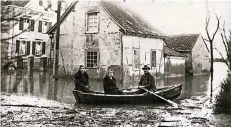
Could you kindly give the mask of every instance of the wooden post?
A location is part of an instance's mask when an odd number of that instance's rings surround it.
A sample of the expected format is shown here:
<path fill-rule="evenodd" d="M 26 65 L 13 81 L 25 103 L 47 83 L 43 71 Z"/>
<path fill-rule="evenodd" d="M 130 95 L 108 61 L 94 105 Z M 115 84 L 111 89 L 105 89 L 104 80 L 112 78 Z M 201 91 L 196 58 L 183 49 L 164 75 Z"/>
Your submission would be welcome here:
<path fill-rule="evenodd" d="M 58 80 L 58 74 L 59 58 L 59 44 L 60 28 L 60 14 L 61 2 L 60 0 L 58 1 L 57 10 L 57 24 L 56 39 L 54 49 L 55 49 L 54 52 L 54 57 L 53 72 L 53 78 L 55 78 L 55 80 Z"/>
<path fill-rule="evenodd" d="M 121 75 L 122 73 L 121 84 L 123 87 L 124 77 L 124 68 L 123 59 L 124 55 L 123 57 L 124 50 L 123 52 L 123 45 L 122 34 L 122 32 L 120 36 L 121 48 L 121 62 L 122 70 L 121 68 L 122 72 Z"/>
<path fill-rule="evenodd" d="M 34 56 L 33 55 L 29 55 L 28 58 L 28 70 L 31 71 L 33 70 L 34 64 Z"/>
<path fill-rule="evenodd" d="M 49 65 L 51 68 L 53 63 L 51 61 L 51 57 L 52 53 L 51 53 L 53 49 L 54 52 L 54 46 L 52 40 L 53 42 L 53 33 L 51 34 L 49 34 L 50 40 L 50 52 L 49 61 Z"/>

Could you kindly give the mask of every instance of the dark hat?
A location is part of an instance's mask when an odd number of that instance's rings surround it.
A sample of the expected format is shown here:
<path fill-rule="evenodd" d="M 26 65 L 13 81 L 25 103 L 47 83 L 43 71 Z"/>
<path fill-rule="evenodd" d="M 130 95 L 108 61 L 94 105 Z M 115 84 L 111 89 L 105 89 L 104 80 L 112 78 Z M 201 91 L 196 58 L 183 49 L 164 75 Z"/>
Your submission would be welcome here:
<path fill-rule="evenodd" d="M 150 70 L 150 66 L 149 68 L 148 65 L 143 65 L 145 66 L 141 69 L 146 70 Z"/>
<path fill-rule="evenodd" d="M 108 69 L 108 72 L 112 71 L 113 72 L 115 71 L 112 69 Z"/>
<path fill-rule="evenodd" d="M 82 67 L 86 67 L 84 65 L 80 65 L 79 68 L 80 70 Z"/>

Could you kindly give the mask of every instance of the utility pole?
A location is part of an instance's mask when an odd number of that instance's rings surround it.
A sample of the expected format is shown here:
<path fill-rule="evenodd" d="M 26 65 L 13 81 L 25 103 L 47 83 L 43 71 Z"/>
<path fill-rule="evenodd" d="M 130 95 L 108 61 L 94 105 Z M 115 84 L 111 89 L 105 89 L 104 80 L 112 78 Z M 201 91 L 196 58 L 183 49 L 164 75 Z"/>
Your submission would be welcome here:
<path fill-rule="evenodd" d="M 57 9 L 57 27 L 56 34 L 56 38 L 54 46 L 54 57 L 53 72 L 53 78 L 55 78 L 55 80 L 58 80 L 58 76 L 59 60 L 59 45 L 60 29 L 60 18 L 61 2 L 63 1 L 59 0 L 58 0 Z"/>

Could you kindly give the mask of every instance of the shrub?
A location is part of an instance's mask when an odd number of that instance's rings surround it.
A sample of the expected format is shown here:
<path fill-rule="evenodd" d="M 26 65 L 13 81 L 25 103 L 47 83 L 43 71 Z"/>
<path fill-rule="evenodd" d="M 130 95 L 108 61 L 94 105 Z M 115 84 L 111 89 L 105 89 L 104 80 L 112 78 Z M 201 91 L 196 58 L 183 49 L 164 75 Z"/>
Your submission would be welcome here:
<path fill-rule="evenodd" d="M 215 112 L 216 113 L 220 113 L 231 114 L 231 74 L 229 74 L 227 78 L 221 83 L 221 89 L 219 93 L 216 97 Z"/>

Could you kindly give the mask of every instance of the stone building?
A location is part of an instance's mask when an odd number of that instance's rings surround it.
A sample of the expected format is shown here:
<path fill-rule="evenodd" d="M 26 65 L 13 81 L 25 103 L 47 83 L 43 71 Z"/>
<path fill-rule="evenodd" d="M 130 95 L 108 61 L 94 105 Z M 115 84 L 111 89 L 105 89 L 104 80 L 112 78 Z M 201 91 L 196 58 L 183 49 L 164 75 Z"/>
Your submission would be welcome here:
<path fill-rule="evenodd" d="M 125 82 L 138 80 L 143 72 L 141 68 L 144 64 L 148 64 L 151 68 L 150 72 L 154 75 L 164 75 L 164 50 L 163 52 L 164 44 L 164 35 L 158 30 L 148 24 L 137 15 L 124 8 L 122 4 L 106 1 L 74 1 L 68 8 L 61 17 L 60 36 L 59 75 L 68 74 L 73 75 L 78 69 L 79 65 L 83 64 L 86 65 L 87 71 L 91 78 L 100 79 L 104 76 L 108 68 L 114 68 L 115 72 L 115 78 L 119 81 Z M 57 23 L 47 32 L 50 34 L 55 34 Z"/>
<path fill-rule="evenodd" d="M 209 72 L 210 66 L 210 56 L 209 51 L 207 46 L 204 42 L 201 35 L 199 34 L 184 34 L 180 35 L 176 35 L 170 36 L 165 40 L 166 45 L 172 49 L 173 49 L 187 56 L 185 64 L 185 72 L 188 74 L 199 74 Z"/>

